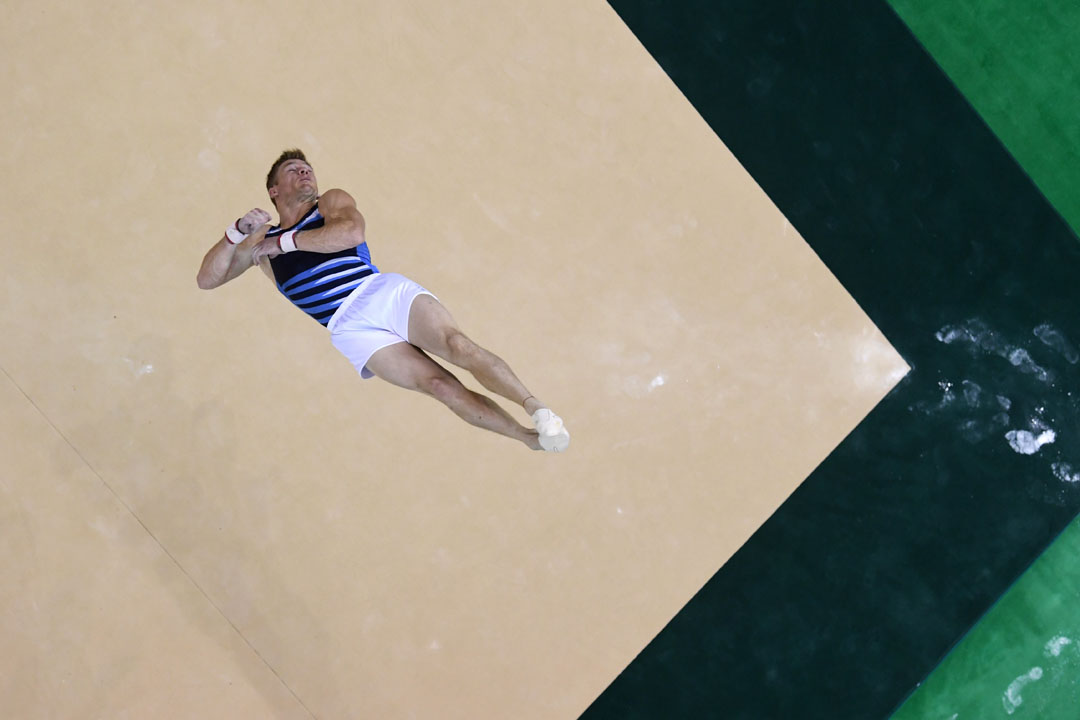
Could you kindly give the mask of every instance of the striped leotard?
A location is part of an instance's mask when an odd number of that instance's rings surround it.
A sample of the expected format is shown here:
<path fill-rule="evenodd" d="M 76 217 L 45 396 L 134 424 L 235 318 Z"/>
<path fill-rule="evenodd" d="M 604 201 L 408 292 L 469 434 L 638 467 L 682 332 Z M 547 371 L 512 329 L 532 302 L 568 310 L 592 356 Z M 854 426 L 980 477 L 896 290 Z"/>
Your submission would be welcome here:
<path fill-rule="evenodd" d="M 366 242 L 356 247 L 332 253 L 320 253 L 298 250 L 271 258 L 270 262 L 278 288 L 292 303 L 326 327 L 338 308 L 363 279 L 379 271 L 372 263 Z M 273 227 L 265 237 L 276 237 L 290 230 L 308 230 L 321 227 L 326 223 L 316 204 L 299 222 L 288 228 Z"/>

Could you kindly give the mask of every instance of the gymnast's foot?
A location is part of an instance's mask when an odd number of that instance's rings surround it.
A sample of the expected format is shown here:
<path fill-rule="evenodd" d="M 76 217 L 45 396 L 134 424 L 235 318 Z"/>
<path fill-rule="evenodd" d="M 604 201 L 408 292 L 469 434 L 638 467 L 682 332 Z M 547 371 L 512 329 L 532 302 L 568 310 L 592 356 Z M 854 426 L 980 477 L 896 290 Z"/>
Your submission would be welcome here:
<path fill-rule="evenodd" d="M 564 425 L 562 419 L 547 408 L 542 408 L 535 411 L 532 416 L 538 435 L 538 441 L 543 450 L 550 452 L 563 452 L 569 447 L 570 436 Z"/>

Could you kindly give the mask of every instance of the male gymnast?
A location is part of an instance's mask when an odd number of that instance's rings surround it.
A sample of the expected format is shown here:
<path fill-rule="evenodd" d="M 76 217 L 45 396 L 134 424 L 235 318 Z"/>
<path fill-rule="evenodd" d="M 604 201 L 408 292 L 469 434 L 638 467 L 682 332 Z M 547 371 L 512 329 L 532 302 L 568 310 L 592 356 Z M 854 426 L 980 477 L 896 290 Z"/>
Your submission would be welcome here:
<path fill-rule="evenodd" d="M 502 359 L 476 344 L 459 329 L 448 311 L 429 291 L 400 274 L 380 272 L 372 262 L 365 236 L 365 220 L 351 195 L 338 188 L 319 194 L 314 171 L 301 150 L 285 150 L 270 168 L 266 183 L 268 194 L 279 215 L 280 225 L 270 226 L 271 215 L 258 207 L 237 220 L 205 255 L 197 278 L 200 289 L 216 289 L 257 264 L 293 304 L 330 330 L 331 343 L 350 360 L 363 378 L 378 377 L 393 384 L 432 396 L 472 425 L 515 439 L 535 450 L 562 452 L 569 446 L 569 435 L 561 419 L 531 394 Z M 429 357 L 428 352 L 470 372 L 484 388 L 518 404 L 532 417 L 535 430 L 521 425 L 489 397 L 469 390 L 449 371 Z"/>

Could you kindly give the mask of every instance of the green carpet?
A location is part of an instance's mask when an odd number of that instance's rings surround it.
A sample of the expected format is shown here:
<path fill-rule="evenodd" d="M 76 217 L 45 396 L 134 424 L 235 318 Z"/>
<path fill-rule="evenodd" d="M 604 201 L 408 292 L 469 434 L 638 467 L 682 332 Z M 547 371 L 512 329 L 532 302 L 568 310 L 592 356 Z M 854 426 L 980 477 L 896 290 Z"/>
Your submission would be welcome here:
<path fill-rule="evenodd" d="M 892 720 L 980 720 L 994 718 L 1036 718 L 1040 720 L 1075 720 L 1080 714 L 1080 618 L 1077 607 L 1080 600 L 1080 521 L 1074 522 L 947 658 L 923 686 L 895 714 Z"/>
<path fill-rule="evenodd" d="M 1008 0 L 940 0 L 936 2 L 909 0 L 889 0 L 893 8 L 1075 231 L 1080 231 L 1080 194 L 1074 190 L 1080 185 L 1080 102 L 1080 43 L 1076 42 L 1080 23 L 1080 3 L 1057 0 L 1035 0 L 1015 3 Z"/>

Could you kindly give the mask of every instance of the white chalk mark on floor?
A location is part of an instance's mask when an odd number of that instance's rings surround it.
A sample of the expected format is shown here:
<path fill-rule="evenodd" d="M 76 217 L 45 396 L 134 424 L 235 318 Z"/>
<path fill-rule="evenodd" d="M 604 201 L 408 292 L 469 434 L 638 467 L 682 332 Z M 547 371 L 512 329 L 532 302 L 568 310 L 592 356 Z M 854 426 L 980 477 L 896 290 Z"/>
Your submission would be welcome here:
<path fill-rule="evenodd" d="M 1032 455 L 1036 453 L 1045 445 L 1053 443 L 1056 439 L 1056 433 L 1052 430 L 1046 430 L 1042 432 L 1037 436 L 1032 432 L 1025 430 L 1010 430 L 1005 436 L 1013 450 L 1019 454 Z"/>
<path fill-rule="evenodd" d="M 1063 647 L 1072 643 L 1072 641 L 1067 637 L 1063 636 L 1059 636 L 1049 640 L 1045 647 L 1045 653 L 1048 657 L 1051 656 L 1056 657 L 1060 656 Z"/>
<path fill-rule="evenodd" d="M 1070 364 L 1077 364 L 1080 360 L 1080 353 L 1074 345 L 1068 341 L 1062 333 L 1049 324 L 1042 324 L 1034 329 L 1034 333 L 1044 344 L 1060 353 Z"/>
<path fill-rule="evenodd" d="M 1034 667 L 1027 673 L 1019 677 L 1010 684 L 1003 697 L 1003 704 L 1005 709 L 1008 714 L 1012 715 L 1016 710 L 1023 703 L 1023 699 L 1020 693 L 1025 686 L 1042 678 L 1043 674 L 1042 668 L 1038 667 Z"/>
<path fill-rule="evenodd" d="M 1063 482 L 1072 483 L 1080 482 L 1080 472 L 1075 471 L 1071 464 L 1063 462 L 1052 463 L 1052 469 L 1056 477 Z"/>

